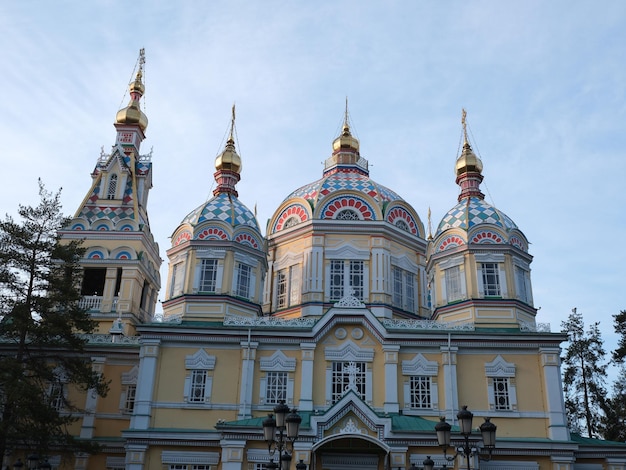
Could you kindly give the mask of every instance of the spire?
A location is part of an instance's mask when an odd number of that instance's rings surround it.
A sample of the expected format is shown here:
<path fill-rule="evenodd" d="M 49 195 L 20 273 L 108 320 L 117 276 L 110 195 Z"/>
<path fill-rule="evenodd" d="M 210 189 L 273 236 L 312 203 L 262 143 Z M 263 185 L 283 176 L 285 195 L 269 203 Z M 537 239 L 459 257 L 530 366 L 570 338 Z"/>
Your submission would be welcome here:
<path fill-rule="evenodd" d="M 474 153 L 469 143 L 466 118 L 467 114 L 466 110 L 462 108 L 462 125 L 464 142 L 461 154 L 458 158 L 455 165 L 456 182 L 461 188 L 461 192 L 458 197 L 459 202 L 465 198 L 476 197 L 484 200 L 484 195 L 480 190 L 480 184 L 483 179 L 482 173 L 483 165 L 481 160 Z"/>
<path fill-rule="evenodd" d="M 230 132 L 224 150 L 216 157 L 215 164 L 216 171 L 214 176 L 218 186 L 212 193 L 216 196 L 222 193 L 226 193 L 238 196 L 235 186 L 240 179 L 240 174 L 242 167 L 241 157 L 237 154 L 235 147 L 235 106 L 233 103 L 232 110 Z"/>
<path fill-rule="evenodd" d="M 145 51 L 142 47 L 138 60 L 138 67 L 135 80 L 129 84 L 130 100 L 128 106 L 119 110 L 116 116 L 116 124 L 121 125 L 138 125 L 144 133 L 148 124 L 148 117 L 140 110 L 140 100 L 144 93 L 145 89 L 144 85 L 142 81 L 143 77 L 145 60 Z"/>
<path fill-rule="evenodd" d="M 359 140 L 352 136 L 350 130 L 349 121 L 348 102 L 348 98 L 346 97 L 344 120 L 342 131 L 341 135 L 336 138 L 333 143 L 333 154 L 340 152 L 350 152 L 358 155 L 359 151 Z"/>
<path fill-rule="evenodd" d="M 432 228 L 431 209 L 429 205 L 428 212 L 428 239 L 430 240 L 433 238 L 432 233 Z"/>

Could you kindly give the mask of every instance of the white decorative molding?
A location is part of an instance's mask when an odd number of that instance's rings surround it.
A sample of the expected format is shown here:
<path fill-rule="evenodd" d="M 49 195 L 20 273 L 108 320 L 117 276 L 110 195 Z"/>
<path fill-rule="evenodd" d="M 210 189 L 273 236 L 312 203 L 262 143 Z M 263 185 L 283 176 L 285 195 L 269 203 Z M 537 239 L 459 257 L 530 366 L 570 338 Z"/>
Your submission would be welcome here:
<path fill-rule="evenodd" d="M 275 371 L 294 372 L 296 367 L 296 359 L 287 357 L 282 351 L 278 350 L 271 356 L 260 359 L 260 371 Z"/>
<path fill-rule="evenodd" d="M 227 314 L 224 319 L 224 326 L 253 326 L 260 327 L 264 326 L 273 327 L 299 328 L 306 327 L 312 327 L 315 323 L 317 319 L 309 318 L 304 318 L 284 319 L 271 316 L 253 317 L 245 317 L 237 315 Z"/>
<path fill-rule="evenodd" d="M 402 374 L 410 376 L 437 376 L 439 367 L 438 361 L 429 361 L 420 353 L 415 355 L 412 360 L 402 360 Z"/>
<path fill-rule="evenodd" d="M 520 320 L 519 322 L 520 330 L 526 332 L 544 332 L 548 333 L 551 332 L 551 323 L 542 323 L 528 322 Z"/>
<path fill-rule="evenodd" d="M 460 322 L 443 322 L 431 320 L 419 320 L 397 319 L 383 319 L 382 322 L 386 329 L 413 329 L 436 330 L 446 330 L 475 331 L 474 323 Z"/>
<path fill-rule="evenodd" d="M 485 363 L 485 372 L 488 377 L 515 377 L 516 367 L 514 363 L 509 363 L 499 354 L 493 361 L 489 363 Z"/>
<path fill-rule="evenodd" d="M 78 336 L 86 340 L 90 344 L 106 344 L 110 343 L 131 345 L 134 344 L 139 344 L 140 336 L 123 336 L 107 334 L 80 334 Z"/>
<path fill-rule="evenodd" d="M 374 348 L 362 348 L 351 341 L 349 341 L 338 347 L 325 347 L 325 359 L 328 361 L 355 361 L 372 362 L 374 357 Z"/>
<path fill-rule="evenodd" d="M 204 249 L 198 249 L 195 254 L 197 259 L 225 259 L 226 251 L 222 249 L 202 248 Z"/>
<path fill-rule="evenodd" d="M 504 254 L 494 253 L 477 253 L 473 256 L 477 262 L 484 263 L 488 262 L 497 263 L 504 263 L 505 259 Z"/>
<path fill-rule="evenodd" d="M 139 373 L 139 369 L 137 365 L 136 364 L 133 368 L 128 371 L 121 374 L 121 383 L 125 385 L 133 384 L 137 384 L 138 375 Z"/>
<path fill-rule="evenodd" d="M 354 297 L 351 293 L 342 298 L 334 304 L 335 307 L 352 308 L 366 308 L 365 304 L 361 302 L 358 298 Z"/>
<path fill-rule="evenodd" d="M 181 464 L 213 465 L 217 465 L 219 462 L 219 452 L 201 452 L 179 451 L 162 451 L 161 456 L 162 464 Z"/>
<path fill-rule="evenodd" d="M 464 257 L 462 255 L 458 256 L 452 257 L 440 262 L 439 264 L 439 268 L 443 270 L 448 269 L 452 267 L 459 266 L 464 264 Z"/>
<path fill-rule="evenodd" d="M 353 419 L 349 418 L 346 423 L 344 427 L 339 429 L 337 432 L 340 434 L 361 434 L 365 433 L 365 431 L 357 426 Z"/>
<path fill-rule="evenodd" d="M 185 363 L 186 369 L 195 370 L 213 370 L 215 367 L 216 357 L 208 354 L 204 349 L 200 349 L 195 354 L 186 356 Z"/>

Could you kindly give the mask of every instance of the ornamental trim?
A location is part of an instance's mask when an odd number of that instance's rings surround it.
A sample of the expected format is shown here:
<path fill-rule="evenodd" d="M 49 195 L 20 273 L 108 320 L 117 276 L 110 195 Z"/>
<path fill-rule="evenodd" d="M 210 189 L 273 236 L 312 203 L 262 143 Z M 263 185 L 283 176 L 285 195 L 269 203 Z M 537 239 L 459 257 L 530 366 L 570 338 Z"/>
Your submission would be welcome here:
<path fill-rule="evenodd" d="M 388 329 L 411 329 L 434 330 L 444 330 L 467 331 L 474 331 L 475 329 L 474 324 L 470 323 L 452 322 L 440 322 L 432 320 L 392 319 L 383 319 L 383 325 Z"/>
<path fill-rule="evenodd" d="M 311 327 L 315 324 L 316 320 L 311 318 L 305 318 L 283 319 L 270 316 L 254 317 L 246 317 L 235 315 L 226 315 L 224 319 L 224 326 L 249 326 L 260 327 L 265 326 L 287 328 L 296 328 Z"/>

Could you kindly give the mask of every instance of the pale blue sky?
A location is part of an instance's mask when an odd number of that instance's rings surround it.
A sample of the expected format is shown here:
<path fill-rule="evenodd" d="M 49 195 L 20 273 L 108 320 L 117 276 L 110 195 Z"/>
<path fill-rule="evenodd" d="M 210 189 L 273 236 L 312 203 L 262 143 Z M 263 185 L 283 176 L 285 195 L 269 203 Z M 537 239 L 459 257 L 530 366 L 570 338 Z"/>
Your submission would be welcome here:
<path fill-rule="evenodd" d="M 113 118 L 129 97 L 125 94 L 140 47 L 146 47 L 146 112 L 150 121 L 142 152 L 154 151 L 154 185 L 149 203 L 150 222 L 165 261 L 170 235 L 185 215 L 211 196 L 215 156 L 222 148 L 233 102 L 237 104 L 238 150 L 244 162 L 239 197 L 251 209 L 257 204 L 261 227 L 290 191 L 319 178 L 342 120 L 345 97 L 349 98 L 351 120 L 374 181 L 391 188 L 413 205 L 426 225 L 429 206 L 434 226 L 457 201 L 453 170 L 461 132 L 461 107 L 466 107 L 475 150 L 483 159 L 487 200 L 511 217 L 531 241 L 533 287 L 539 322 L 550 323 L 554 332 L 575 306 L 589 322 L 599 320 L 609 349 L 613 348 L 612 315 L 626 308 L 626 250 L 619 244 L 626 230 L 626 198 L 623 190 L 626 137 L 626 1 L 313 1 L 88 1 L 6 0 L 0 4 L 0 140 L 3 144 L 0 213 L 14 212 L 18 204 L 37 201 L 37 177 L 41 176 L 50 190 L 62 186 L 65 212 L 73 213 L 88 190 L 101 145 L 108 150 L 114 142 Z"/>

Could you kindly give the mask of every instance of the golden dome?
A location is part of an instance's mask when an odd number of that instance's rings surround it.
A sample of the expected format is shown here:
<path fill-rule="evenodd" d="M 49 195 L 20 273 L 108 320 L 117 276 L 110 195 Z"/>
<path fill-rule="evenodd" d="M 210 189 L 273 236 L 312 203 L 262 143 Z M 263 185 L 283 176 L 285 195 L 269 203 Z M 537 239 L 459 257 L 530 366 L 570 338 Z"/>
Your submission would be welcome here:
<path fill-rule="evenodd" d="M 351 149 L 359 151 L 359 142 L 356 138 L 351 135 L 349 126 L 347 122 L 344 122 L 343 130 L 341 135 L 334 140 L 333 145 L 333 151 L 339 151 L 345 149 Z"/>
<path fill-rule="evenodd" d="M 232 171 L 237 173 L 241 173 L 242 163 L 241 158 L 237 153 L 235 149 L 235 144 L 231 134 L 227 142 L 224 150 L 221 154 L 216 157 L 215 163 L 215 167 L 217 171 L 223 170 Z"/>
<path fill-rule="evenodd" d="M 462 152 L 460 156 L 457 160 L 455 166 L 455 172 L 456 176 L 469 172 L 482 173 L 483 167 L 482 161 L 476 156 L 471 147 L 467 141 L 465 141 Z"/>
<path fill-rule="evenodd" d="M 116 118 L 116 123 L 121 124 L 138 124 L 144 133 L 148 124 L 148 117 L 140 110 L 140 99 L 144 92 L 145 88 L 142 82 L 142 74 L 141 69 L 137 73 L 135 81 L 130 84 L 129 88 L 131 99 L 128 106 L 118 111 Z"/>

